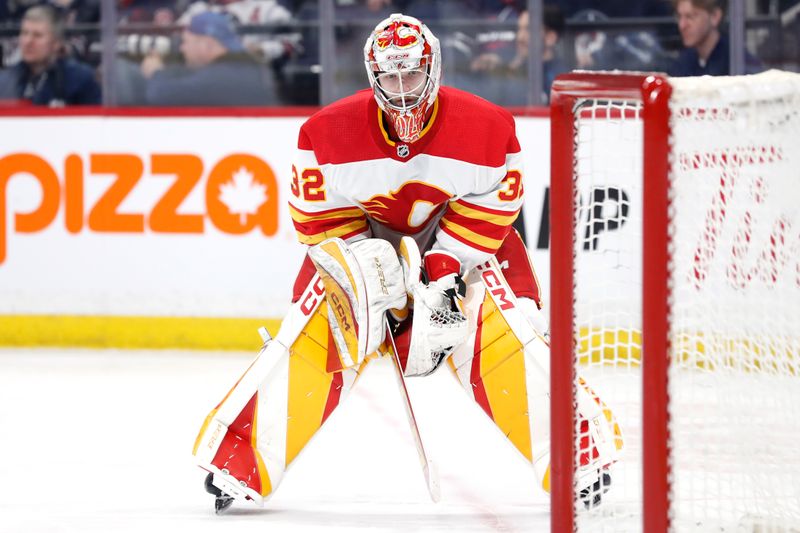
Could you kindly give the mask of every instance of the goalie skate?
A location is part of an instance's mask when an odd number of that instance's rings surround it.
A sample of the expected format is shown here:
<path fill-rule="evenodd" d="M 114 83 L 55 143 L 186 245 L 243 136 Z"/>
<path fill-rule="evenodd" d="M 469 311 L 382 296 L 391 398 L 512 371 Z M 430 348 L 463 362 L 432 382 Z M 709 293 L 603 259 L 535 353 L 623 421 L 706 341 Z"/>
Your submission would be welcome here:
<path fill-rule="evenodd" d="M 223 514 L 234 502 L 235 499 L 216 485 L 221 485 L 229 490 L 228 483 L 222 482 L 219 478 L 215 484 L 214 473 L 207 473 L 204 484 L 206 492 L 215 496 L 215 503 L 214 505 L 216 514 Z"/>

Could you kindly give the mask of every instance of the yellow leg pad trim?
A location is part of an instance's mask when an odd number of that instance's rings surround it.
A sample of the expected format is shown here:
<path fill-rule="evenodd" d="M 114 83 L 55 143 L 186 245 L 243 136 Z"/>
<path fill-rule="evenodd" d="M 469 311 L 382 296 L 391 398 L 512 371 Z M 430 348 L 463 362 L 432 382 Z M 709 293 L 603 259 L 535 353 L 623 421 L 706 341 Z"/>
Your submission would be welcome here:
<path fill-rule="evenodd" d="M 481 331 L 480 373 L 493 416 L 496 425 L 528 460 L 532 462 L 532 453 L 524 354 L 523 346 L 510 331 L 507 323 L 488 294 L 483 304 Z"/>
<path fill-rule="evenodd" d="M 546 492 L 550 493 L 550 476 L 551 472 L 550 468 L 551 468 L 549 463 L 542 481 L 542 487 Z"/>
<path fill-rule="evenodd" d="M 302 358 L 307 358 L 310 363 L 314 364 L 322 358 L 326 358 L 328 351 L 328 334 L 327 303 L 323 301 L 295 341 L 291 347 L 291 355 Z M 321 368 L 326 368 L 324 363 Z"/>
<path fill-rule="evenodd" d="M 254 447 L 253 449 L 256 460 L 261 482 L 261 490 L 260 494 L 263 496 L 267 496 L 272 493 L 272 489 L 273 490 L 270 478 L 264 462 L 260 452 Z"/>
<path fill-rule="evenodd" d="M 327 309 L 323 302 L 290 350 L 289 363 L 289 377 L 288 412 L 286 446 L 286 463 L 287 467 L 321 426 L 334 374 L 326 372 L 328 334 Z"/>
<path fill-rule="evenodd" d="M 217 413 L 217 409 L 215 407 L 209 414 L 202 425 L 194 443 L 192 454 L 196 455 L 201 439 L 205 432 L 210 422 L 213 418 L 216 413 Z"/>

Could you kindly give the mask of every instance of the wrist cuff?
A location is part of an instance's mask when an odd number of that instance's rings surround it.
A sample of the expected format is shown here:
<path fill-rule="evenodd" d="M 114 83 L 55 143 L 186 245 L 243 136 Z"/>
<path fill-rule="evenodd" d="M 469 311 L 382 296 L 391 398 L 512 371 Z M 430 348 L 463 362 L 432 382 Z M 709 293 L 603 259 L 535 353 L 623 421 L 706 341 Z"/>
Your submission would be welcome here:
<path fill-rule="evenodd" d="M 460 260 L 452 253 L 440 250 L 428 251 L 423 258 L 423 265 L 429 281 L 436 281 L 450 274 L 459 274 L 461 266 Z"/>

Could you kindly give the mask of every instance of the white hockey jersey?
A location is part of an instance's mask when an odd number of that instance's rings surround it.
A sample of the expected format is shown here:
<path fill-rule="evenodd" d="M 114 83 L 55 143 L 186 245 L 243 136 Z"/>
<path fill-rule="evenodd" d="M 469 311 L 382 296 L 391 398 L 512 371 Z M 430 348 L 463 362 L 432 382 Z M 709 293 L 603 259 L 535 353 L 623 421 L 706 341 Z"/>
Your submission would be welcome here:
<path fill-rule="evenodd" d="M 507 111 L 476 96 L 453 88 L 441 87 L 431 117 L 420 138 L 412 144 L 391 141 L 371 90 L 365 90 L 328 106 L 311 117 L 301 128 L 291 187 L 290 210 L 300 241 L 311 246 L 331 236 L 353 241 L 370 236 L 387 239 L 396 245 L 404 234 L 413 236 L 423 251 L 431 248 L 448 250 L 460 258 L 464 271 L 486 260 L 498 250 L 519 213 L 523 199 L 522 160 L 513 118 Z"/>

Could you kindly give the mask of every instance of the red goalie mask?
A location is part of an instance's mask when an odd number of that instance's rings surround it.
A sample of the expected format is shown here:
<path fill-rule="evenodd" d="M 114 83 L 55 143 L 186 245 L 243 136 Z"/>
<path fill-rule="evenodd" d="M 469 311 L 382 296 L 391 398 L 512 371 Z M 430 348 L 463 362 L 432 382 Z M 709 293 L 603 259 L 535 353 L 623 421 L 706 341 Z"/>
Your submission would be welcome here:
<path fill-rule="evenodd" d="M 394 14 L 379 23 L 367 39 L 364 50 L 366 70 L 378 105 L 389 117 L 396 132 L 402 141 L 412 143 L 419 138 L 428 112 L 434 104 L 438 91 L 441 74 L 441 54 L 438 40 L 425 25 L 415 18 L 398 14 Z"/>

